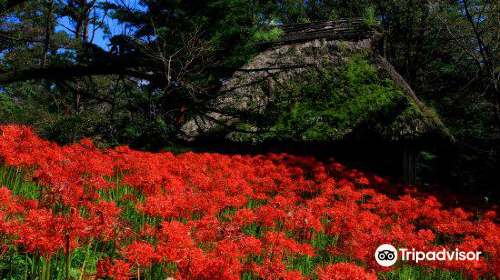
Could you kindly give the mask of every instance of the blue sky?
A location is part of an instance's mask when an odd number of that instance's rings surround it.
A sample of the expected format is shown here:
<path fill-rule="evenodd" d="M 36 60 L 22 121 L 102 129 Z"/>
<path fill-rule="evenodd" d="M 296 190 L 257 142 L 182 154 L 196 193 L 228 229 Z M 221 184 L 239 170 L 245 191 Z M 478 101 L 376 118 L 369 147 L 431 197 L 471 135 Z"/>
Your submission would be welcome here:
<path fill-rule="evenodd" d="M 114 35 L 126 33 L 127 31 L 125 26 L 112 19 L 108 15 L 105 19 L 105 23 L 108 27 L 111 34 L 106 36 L 102 29 L 98 28 L 95 31 L 92 42 L 106 50 L 109 49 L 109 38 Z M 139 4 L 140 0 L 110 0 L 118 5 L 125 5 L 131 9 L 135 9 L 144 10 L 145 8 Z M 65 27 L 73 28 L 68 19 L 69 18 L 62 18 L 56 26 L 56 33 L 61 31 L 70 33 Z M 101 11 L 97 11 L 97 12 L 101 17 L 105 14 Z M 94 28 L 92 25 L 90 36 L 92 36 L 92 31 Z"/>

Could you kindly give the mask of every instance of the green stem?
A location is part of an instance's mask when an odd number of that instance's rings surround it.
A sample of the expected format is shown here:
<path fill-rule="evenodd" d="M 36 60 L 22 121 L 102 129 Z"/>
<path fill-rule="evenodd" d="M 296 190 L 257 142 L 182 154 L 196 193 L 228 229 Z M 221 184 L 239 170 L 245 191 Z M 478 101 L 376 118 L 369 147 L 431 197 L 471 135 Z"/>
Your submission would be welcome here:
<path fill-rule="evenodd" d="M 13 278 L 12 277 L 12 268 L 13 258 L 14 252 L 12 252 L 10 253 L 9 268 L 9 279 Z"/>
<path fill-rule="evenodd" d="M 28 278 L 28 255 L 26 252 L 25 259 L 25 270 L 24 279 L 27 280 Z"/>
<path fill-rule="evenodd" d="M 42 258 L 41 256 L 41 263 L 42 267 L 40 277 L 41 280 L 45 280 L 46 266 L 46 261 L 43 256 Z"/>
<path fill-rule="evenodd" d="M 66 237 L 66 261 L 65 259 L 66 265 L 66 280 L 70 280 L 70 268 L 71 264 L 70 247 L 70 238 L 68 234 Z"/>
<path fill-rule="evenodd" d="M 51 258 L 48 259 L 48 260 L 46 272 L 46 278 L 44 279 L 50 280 L 50 276 L 51 264 Z"/>
<path fill-rule="evenodd" d="M 90 250 L 91 245 L 93 240 L 91 239 L 88 246 L 87 247 L 87 248 L 84 261 L 82 265 L 81 272 L 79 279 L 80 280 L 82 279 L 85 271 L 85 267 L 89 256 Z"/>

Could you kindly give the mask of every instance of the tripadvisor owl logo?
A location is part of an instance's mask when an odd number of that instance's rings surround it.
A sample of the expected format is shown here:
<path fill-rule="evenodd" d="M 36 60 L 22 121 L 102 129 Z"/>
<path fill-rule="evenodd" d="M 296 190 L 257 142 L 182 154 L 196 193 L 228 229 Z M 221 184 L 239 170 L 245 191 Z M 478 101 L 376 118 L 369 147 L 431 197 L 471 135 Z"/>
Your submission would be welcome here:
<path fill-rule="evenodd" d="M 376 250 L 375 254 L 375 258 L 378 264 L 382 266 L 388 267 L 393 265 L 397 260 L 398 255 L 397 252 L 396 248 L 389 244 L 384 244 L 380 246 Z"/>
<path fill-rule="evenodd" d="M 401 261 L 413 261 L 417 263 L 420 261 L 478 261 L 482 252 L 476 251 L 461 251 L 457 248 L 454 250 L 449 251 L 444 248 L 439 251 L 432 251 L 426 252 L 415 250 L 414 248 L 410 250 L 405 248 L 400 248 L 401 256 Z M 390 244 L 384 244 L 379 246 L 375 252 L 375 258 L 378 264 L 385 267 L 389 267 L 396 263 L 398 256 L 398 250 Z"/>

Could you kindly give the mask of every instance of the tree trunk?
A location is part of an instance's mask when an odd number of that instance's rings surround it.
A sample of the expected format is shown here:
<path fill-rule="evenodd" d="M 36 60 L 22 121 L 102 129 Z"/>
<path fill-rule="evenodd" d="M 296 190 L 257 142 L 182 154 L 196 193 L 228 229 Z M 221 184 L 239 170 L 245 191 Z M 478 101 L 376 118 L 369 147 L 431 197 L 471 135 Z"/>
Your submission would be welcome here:
<path fill-rule="evenodd" d="M 52 0 L 49 5 L 49 6 L 46 19 L 45 27 L 45 31 L 44 46 L 42 63 L 41 68 L 45 68 L 47 60 L 47 57 L 50 45 L 50 37 L 52 30 L 51 19 L 55 1 L 53 0 Z"/>

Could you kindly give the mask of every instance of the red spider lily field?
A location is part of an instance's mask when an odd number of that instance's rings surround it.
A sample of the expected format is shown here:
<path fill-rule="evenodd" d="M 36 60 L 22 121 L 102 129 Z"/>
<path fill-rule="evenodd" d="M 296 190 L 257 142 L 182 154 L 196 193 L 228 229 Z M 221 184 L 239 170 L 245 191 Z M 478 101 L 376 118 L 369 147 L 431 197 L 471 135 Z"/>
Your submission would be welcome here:
<path fill-rule="evenodd" d="M 460 199 L 444 192 L 434 192 L 428 187 L 397 184 L 387 179 L 349 169 L 335 161 L 321 162 L 312 157 L 301 157 L 285 154 L 271 154 L 255 156 L 191 152 L 177 155 L 168 152 L 152 153 L 134 151 L 125 146 L 101 151 L 88 139 L 66 147 L 39 139 L 29 127 L 0 126 L 0 274 L 3 279 L 343 279 L 486 279 L 500 277 L 500 229 L 496 206 L 459 208 L 454 201 Z M 456 250 L 483 252 L 479 261 L 398 261 L 393 267 L 383 267 L 377 264 L 373 254 L 380 244 L 425 251 Z"/>

